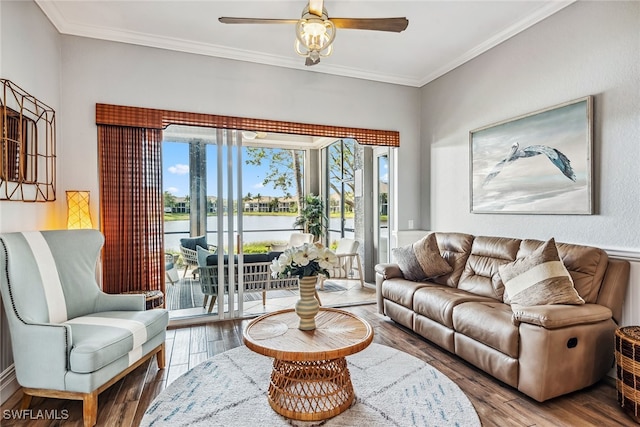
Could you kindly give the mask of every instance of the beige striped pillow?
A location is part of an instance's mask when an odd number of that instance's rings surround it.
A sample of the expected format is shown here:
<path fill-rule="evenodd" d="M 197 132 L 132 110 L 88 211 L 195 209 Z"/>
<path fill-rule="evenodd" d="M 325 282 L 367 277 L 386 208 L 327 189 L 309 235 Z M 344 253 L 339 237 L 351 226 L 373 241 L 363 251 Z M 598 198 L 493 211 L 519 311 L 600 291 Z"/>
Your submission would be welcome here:
<path fill-rule="evenodd" d="M 572 278 L 560 258 L 553 238 L 552 238 L 526 257 L 520 258 L 511 263 L 500 266 L 499 273 L 505 287 L 503 299 L 504 303 L 526 306 L 554 304 L 568 304 L 577 305 L 585 303 L 575 289 Z"/>

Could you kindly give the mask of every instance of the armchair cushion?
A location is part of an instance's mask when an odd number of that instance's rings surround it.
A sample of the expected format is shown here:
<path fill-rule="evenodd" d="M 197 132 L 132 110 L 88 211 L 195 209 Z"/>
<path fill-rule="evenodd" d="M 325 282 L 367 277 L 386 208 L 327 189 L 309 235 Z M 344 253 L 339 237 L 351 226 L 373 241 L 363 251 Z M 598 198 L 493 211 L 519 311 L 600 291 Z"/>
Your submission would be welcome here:
<path fill-rule="evenodd" d="M 72 330 L 73 347 L 70 353 L 70 370 L 77 373 L 89 373 L 99 370 L 123 356 L 128 355 L 131 364 L 140 358 L 141 346 L 154 336 L 164 333 L 168 320 L 168 313 L 164 310 L 149 310 L 147 311 L 116 311 L 96 313 L 71 319 L 64 323 L 70 325 Z"/>
<path fill-rule="evenodd" d="M 198 246 L 206 249 L 208 246 L 206 238 L 206 234 L 202 236 L 195 237 L 189 238 L 180 238 L 180 245 L 188 249 L 196 251 Z"/>

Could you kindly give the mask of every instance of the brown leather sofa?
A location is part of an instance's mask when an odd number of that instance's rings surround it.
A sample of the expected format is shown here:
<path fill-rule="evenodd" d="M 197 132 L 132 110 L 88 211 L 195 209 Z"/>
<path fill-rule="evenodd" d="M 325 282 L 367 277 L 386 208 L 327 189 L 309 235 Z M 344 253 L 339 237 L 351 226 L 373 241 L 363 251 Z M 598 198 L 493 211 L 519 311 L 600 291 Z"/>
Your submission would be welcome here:
<path fill-rule="evenodd" d="M 614 365 L 614 334 L 621 316 L 623 300 L 629 281 L 629 262 L 609 259 L 605 251 L 597 248 L 571 244 L 557 243 L 558 253 L 573 279 L 575 288 L 585 301 L 585 305 L 542 305 L 527 307 L 513 306 L 503 303 L 498 267 L 530 253 L 544 242 L 533 240 L 480 236 L 458 233 L 435 233 L 441 255 L 453 268 L 452 273 L 422 282 L 406 280 L 397 264 L 377 264 L 376 269 L 377 300 L 379 312 L 443 348 L 457 355 L 498 379 L 540 402 L 589 386 L 604 377 Z"/>

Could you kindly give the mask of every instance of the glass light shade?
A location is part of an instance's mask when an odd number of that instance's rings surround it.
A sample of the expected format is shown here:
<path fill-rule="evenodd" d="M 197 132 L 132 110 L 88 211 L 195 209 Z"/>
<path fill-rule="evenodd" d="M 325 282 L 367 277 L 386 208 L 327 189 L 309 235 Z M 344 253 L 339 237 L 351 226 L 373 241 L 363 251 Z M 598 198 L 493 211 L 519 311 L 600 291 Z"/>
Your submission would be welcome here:
<path fill-rule="evenodd" d="M 335 38 L 335 25 L 330 20 L 326 20 L 310 18 L 311 19 L 301 19 L 296 25 L 296 41 L 295 48 L 297 53 L 302 56 L 307 56 L 312 52 L 317 52 L 320 56 L 325 57 L 331 54 L 333 49 L 332 44 Z"/>
<path fill-rule="evenodd" d="M 90 212 L 89 204 L 90 198 L 90 191 L 77 191 L 66 191 L 68 208 L 67 213 L 67 229 L 88 229 L 93 228 Z"/>

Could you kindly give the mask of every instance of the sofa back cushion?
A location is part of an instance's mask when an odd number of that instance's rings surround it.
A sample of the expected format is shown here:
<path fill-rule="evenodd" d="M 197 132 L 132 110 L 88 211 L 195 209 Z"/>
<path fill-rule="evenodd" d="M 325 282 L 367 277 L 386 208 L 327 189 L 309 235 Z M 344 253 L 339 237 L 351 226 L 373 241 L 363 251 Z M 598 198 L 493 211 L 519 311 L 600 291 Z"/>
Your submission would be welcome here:
<path fill-rule="evenodd" d="M 436 232 L 435 234 L 439 250 L 442 256 L 453 269 L 450 273 L 431 279 L 432 282 L 452 287 L 456 287 L 461 276 L 470 253 L 474 238 L 471 234 L 447 232 Z"/>
<path fill-rule="evenodd" d="M 458 288 L 475 294 L 490 297 L 502 301 L 504 292 L 504 286 L 500 277 L 498 269 L 500 265 L 506 264 L 515 260 L 519 250 L 521 240 L 509 238 L 481 236 L 477 236 L 473 241 L 471 251 L 459 281 Z"/>
<path fill-rule="evenodd" d="M 596 303 L 600 289 L 608 263 L 608 254 L 603 250 L 598 248 L 564 243 L 556 243 L 558 253 L 564 265 L 571 275 L 576 290 L 582 299 L 587 303 Z M 545 242 L 537 240 L 522 240 L 517 256 L 518 258 L 522 258 L 528 255 L 540 247 Z"/>

